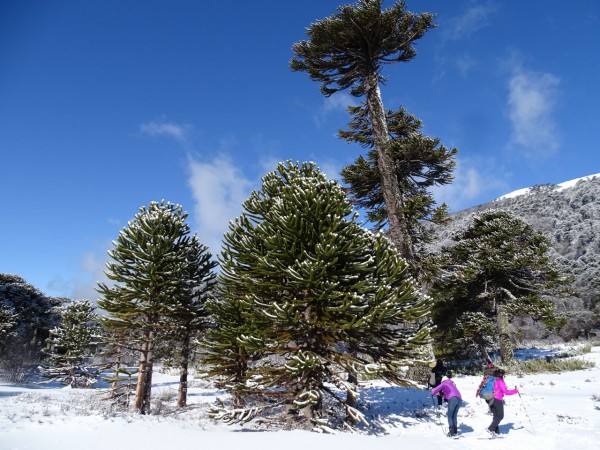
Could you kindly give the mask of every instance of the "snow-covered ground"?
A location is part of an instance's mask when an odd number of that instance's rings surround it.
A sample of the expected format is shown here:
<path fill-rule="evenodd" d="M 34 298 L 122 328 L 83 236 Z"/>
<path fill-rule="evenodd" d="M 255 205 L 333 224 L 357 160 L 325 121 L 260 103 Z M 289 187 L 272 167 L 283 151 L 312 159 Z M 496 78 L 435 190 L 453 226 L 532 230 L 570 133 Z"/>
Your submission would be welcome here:
<path fill-rule="evenodd" d="M 177 376 L 155 374 L 153 398 L 161 400 L 154 407 L 163 408 L 163 414 L 144 416 L 111 412 L 106 401 L 101 399 L 101 390 L 76 390 L 55 386 L 0 384 L 0 449 L 24 449 L 62 450 L 66 448 L 105 449 L 163 449 L 184 448 L 257 450 L 261 449 L 310 450 L 331 449 L 359 450 L 443 448 L 448 449 L 527 449 L 560 450 L 600 448 L 600 347 L 593 347 L 592 352 L 577 357 L 596 362 L 596 368 L 557 374 L 528 375 L 520 378 L 512 374 L 506 376 L 507 387 L 520 386 L 521 395 L 506 397 L 505 417 L 500 427 L 504 439 L 488 440 L 484 429 L 492 421 L 484 402 L 475 398 L 475 391 L 480 380 L 479 376 L 456 376 L 454 380 L 462 393 L 464 402 L 459 414 L 459 439 L 446 438 L 444 434 L 447 425 L 444 408 L 436 409 L 427 390 L 399 388 L 379 382 L 368 382 L 363 387 L 363 400 L 369 407 L 366 413 L 373 425 L 369 432 L 340 432 L 334 435 L 303 431 L 258 431 L 249 424 L 229 426 L 207 419 L 207 411 L 216 398 L 225 395 L 201 381 L 194 382 L 189 394 L 189 406 L 183 412 L 172 408 L 176 396 Z"/>

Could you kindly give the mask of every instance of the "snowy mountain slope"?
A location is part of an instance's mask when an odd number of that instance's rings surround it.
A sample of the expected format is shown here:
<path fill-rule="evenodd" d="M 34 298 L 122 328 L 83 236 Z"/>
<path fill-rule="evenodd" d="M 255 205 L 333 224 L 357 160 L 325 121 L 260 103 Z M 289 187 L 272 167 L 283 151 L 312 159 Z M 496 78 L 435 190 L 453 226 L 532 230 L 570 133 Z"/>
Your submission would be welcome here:
<path fill-rule="evenodd" d="M 598 177 L 600 178 L 600 174 L 595 174 L 593 175 L 585 176 L 554 185 L 555 186 L 555 190 L 559 191 L 570 188 L 575 187 L 578 182 L 583 181 L 587 181 L 592 179 Z M 504 195 L 495 200 L 496 201 L 512 198 L 522 195 L 525 195 L 535 190 L 535 187 L 530 187 L 526 188 L 523 188 Z"/>
<path fill-rule="evenodd" d="M 558 310 L 567 315 L 569 322 L 562 332 L 566 338 L 586 337 L 593 329 L 597 333 L 600 326 L 600 241 L 600 173 L 564 182 L 557 185 L 542 185 L 518 190 L 503 196 L 493 201 L 453 214 L 451 222 L 446 226 L 434 228 L 437 238 L 433 250 L 452 244 L 452 236 L 460 229 L 464 228 L 472 215 L 491 209 L 504 209 L 512 212 L 549 237 L 552 248 L 551 254 L 559 263 L 564 273 L 574 277 L 573 287 L 578 293 L 570 298 L 557 300 Z M 541 336 L 528 336 L 535 339 Z"/>

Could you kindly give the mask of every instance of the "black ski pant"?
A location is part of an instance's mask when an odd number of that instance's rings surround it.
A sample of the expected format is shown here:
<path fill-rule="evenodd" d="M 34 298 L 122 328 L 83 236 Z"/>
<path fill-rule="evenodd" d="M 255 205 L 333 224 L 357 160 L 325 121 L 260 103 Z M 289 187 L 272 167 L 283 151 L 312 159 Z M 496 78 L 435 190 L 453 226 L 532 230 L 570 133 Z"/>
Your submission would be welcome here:
<path fill-rule="evenodd" d="M 488 428 L 491 432 L 499 433 L 499 424 L 504 417 L 504 404 L 503 400 L 499 400 L 494 398 L 493 403 L 489 406 L 493 416 L 492 422 Z"/>

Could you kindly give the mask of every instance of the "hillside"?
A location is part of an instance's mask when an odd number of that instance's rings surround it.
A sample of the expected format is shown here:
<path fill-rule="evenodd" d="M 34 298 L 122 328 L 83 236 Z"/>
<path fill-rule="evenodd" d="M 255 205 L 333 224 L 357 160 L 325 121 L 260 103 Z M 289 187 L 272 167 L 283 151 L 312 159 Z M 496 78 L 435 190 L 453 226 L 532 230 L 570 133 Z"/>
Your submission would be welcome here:
<path fill-rule="evenodd" d="M 558 310 L 569 317 L 569 322 L 561 332 L 562 337 L 576 338 L 588 335 L 590 331 L 597 333 L 600 326 L 600 173 L 554 185 L 552 184 L 540 185 L 512 192 L 493 201 L 453 214 L 451 224 L 437 229 L 437 247 L 450 244 L 452 235 L 464 226 L 472 215 L 489 209 L 505 209 L 514 213 L 550 238 L 552 247 L 552 255 L 559 263 L 564 273 L 574 276 L 573 288 L 577 291 L 575 295 L 567 298 L 555 299 Z"/>

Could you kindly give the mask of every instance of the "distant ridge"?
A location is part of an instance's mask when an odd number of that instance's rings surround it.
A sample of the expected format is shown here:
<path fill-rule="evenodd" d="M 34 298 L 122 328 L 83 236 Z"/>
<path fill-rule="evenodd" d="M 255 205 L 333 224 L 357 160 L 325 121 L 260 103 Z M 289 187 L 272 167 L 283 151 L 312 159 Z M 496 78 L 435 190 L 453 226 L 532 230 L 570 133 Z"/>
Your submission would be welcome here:
<path fill-rule="evenodd" d="M 556 185 L 555 190 L 559 191 L 565 189 L 574 187 L 579 181 L 586 181 L 592 179 L 596 177 L 600 177 L 600 174 L 595 174 L 593 175 L 586 176 L 579 178 L 574 179 Z M 529 187 L 516 190 L 512 192 L 499 197 L 492 201 L 497 201 L 512 198 L 530 193 L 533 187 Z"/>

